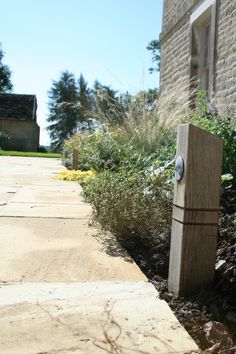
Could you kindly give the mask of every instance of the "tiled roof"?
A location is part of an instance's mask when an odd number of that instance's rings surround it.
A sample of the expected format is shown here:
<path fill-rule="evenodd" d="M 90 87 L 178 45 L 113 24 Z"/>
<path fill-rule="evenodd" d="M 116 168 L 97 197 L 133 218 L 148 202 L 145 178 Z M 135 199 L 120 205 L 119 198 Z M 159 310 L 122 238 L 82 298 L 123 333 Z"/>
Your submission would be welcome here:
<path fill-rule="evenodd" d="M 32 120 L 36 122 L 37 99 L 35 95 L 15 94 L 0 94 L 0 119 L 7 119 L 28 120 Z"/>

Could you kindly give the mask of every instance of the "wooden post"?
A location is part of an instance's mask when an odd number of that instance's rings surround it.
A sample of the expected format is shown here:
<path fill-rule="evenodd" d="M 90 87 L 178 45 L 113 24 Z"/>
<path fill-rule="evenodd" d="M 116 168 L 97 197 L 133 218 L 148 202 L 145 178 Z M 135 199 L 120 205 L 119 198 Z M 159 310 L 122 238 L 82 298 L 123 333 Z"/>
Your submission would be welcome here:
<path fill-rule="evenodd" d="M 215 268 L 216 249 L 220 191 L 220 181 L 222 161 L 223 145 L 223 141 L 219 138 L 191 124 L 183 124 L 178 127 L 177 148 L 178 164 L 174 189 L 173 215 L 169 269 L 168 290 L 178 296 L 187 295 L 193 292 L 203 286 L 212 282 L 214 278 Z M 181 172 L 181 162 L 185 166 Z"/>
<path fill-rule="evenodd" d="M 73 149 L 72 156 L 72 169 L 74 170 L 78 170 L 78 151 L 77 149 Z"/>

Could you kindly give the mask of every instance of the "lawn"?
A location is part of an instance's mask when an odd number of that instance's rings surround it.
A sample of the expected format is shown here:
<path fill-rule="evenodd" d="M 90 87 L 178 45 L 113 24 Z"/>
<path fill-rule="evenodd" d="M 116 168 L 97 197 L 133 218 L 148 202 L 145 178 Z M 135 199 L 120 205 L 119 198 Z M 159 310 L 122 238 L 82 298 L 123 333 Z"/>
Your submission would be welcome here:
<path fill-rule="evenodd" d="M 14 151 L 10 151 L 0 150 L 0 156 L 14 156 L 31 157 L 38 157 L 55 158 L 60 158 L 61 156 L 60 154 L 56 153 L 50 153 L 32 152 L 28 152 Z"/>

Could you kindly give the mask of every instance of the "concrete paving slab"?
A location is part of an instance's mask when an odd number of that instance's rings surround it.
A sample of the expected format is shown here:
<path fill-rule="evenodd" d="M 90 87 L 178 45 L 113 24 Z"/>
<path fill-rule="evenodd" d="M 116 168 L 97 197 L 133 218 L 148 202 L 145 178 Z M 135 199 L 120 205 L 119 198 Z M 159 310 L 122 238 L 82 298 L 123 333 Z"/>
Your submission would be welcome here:
<path fill-rule="evenodd" d="M 70 218 L 79 219 L 89 218 L 92 210 L 90 204 L 81 203 L 76 205 L 74 204 L 68 204 L 64 203 L 60 204 L 58 202 L 54 203 L 36 203 L 38 202 L 30 203 L 18 203 L 8 202 L 3 204 L 0 208 L 0 216 L 11 217 L 9 216 L 16 217 L 29 217 L 52 218 L 65 218 L 72 219 Z"/>
<path fill-rule="evenodd" d="M 60 284 L 56 283 L 44 284 L 35 283 L 13 284 L 1 287 L 0 298 L 1 305 L 0 310 L 0 353 L 9 354 L 72 353 L 90 354 L 95 353 L 121 353 L 126 354 L 135 353 L 158 354 L 177 353 L 181 354 L 188 353 L 200 353 L 196 345 L 174 316 L 165 301 L 160 300 L 155 289 L 150 283 L 144 282 L 101 282 L 95 283 Z"/>
<path fill-rule="evenodd" d="M 53 203 L 58 204 L 56 203 L 64 204 L 62 203 L 71 204 L 75 204 L 84 203 L 81 195 L 82 189 L 79 184 L 72 187 L 70 183 L 64 182 L 62 186 L 61 183 L 59 188 L 56 182 L 56 186 L 54 180 L 54 185 L 48 186 L 23 186 L 18 189 L 17 193 L 13 194 L 10 202 L 19 203 L 25 202 L 32 203 Z M 1 194 L 1 188 L 0 190 L 0 196 Z"/>
<path fill-rule="evenodd" d="M 36 218 L 2 218 L 0 220 L 0 281 L 77 281 L 120 280 L 146 280 L 145 276 L 126 252 L 117 242 L 112 234 L 102 232 L 98 229 L 93 227 L 88 227 L 87 220 L 71 220 Z"/>
<path fill-rule="evenodd" d="M 15 182 L 15 187 L 6 185 L 1 186 L 0 194 L 3 198 L 3 201 L 0 205 L 0 216 L 13 217 L 29 217 L 62 218 L 79 218 L 77 219 L 89 218 L 92 210 L 91 206 L 83 201 L 81 194 L 82 188 L 78 183 L 54 180 L 49 173 L 45 182 L 49 182 L 52 184 L 40 185 L 36 185 L 36 182 L 39 183 L 39 177 L 43 174 L 38 172 L 38 165 L 35 172 L 35 166 L 31 163 L 27 165 L 31 166 L 31 170 L 27 179 L 25 185 L 16 186 L 16 182 L 20 182 L 18 178 L 20 173 L 25 168 L 25 164 L 21 164 L 20 163 L 15 172 L 15 163 L 14 166 L 14 174 L 10 175 L 12 179 L 11 183 Z M 65 167 L 59 166 L 57 172 Z M 35 181 L 33 178 L 35 173 Z M 28 177 L 32 174 L 32 178 Z"/>
<path fill-rule="evenodd" d="M 124 250 L 120 247 L 112 234 L 102 233 L 99 229 L 88 226 L 91 206 L 84 202 L 80 193 L 82 189 L 78 183 L 61 181 L 52 179 L 52 172 L 58 172 L 64 168 L 59 161 L 54 159 L 30 158 L 0 157 L 0 180 L 4 180 L 1 176 L 5 173 L 10 174 L 15 186 L 2 185 L 2 193 L 14 192 L 9 200 L 0 207 L 0 280 L 5 281 L 80 281 L 113 280 L 142 280 L 147 279 L 144 275 Z M 19 176 L 27 171 L 27 185 L 16 186 Z M 44 176 L 44 185 L 42 185 L 42 176 Z"/>
<path fill-rule="evenodd" d="M 16 193 L 18 189 L 18 187 L 12 186 L 0 186 L 0 206 L 2 206 L 6 205 L 9 200 L 11 200 Z"/>
<path fill-rule="evenodd" d="M 0 156 L 0 176 L 1 186 L 10 185 L 14 186 L 29 185 L 55 185 L 53 178 L 61 170 L 65 169 L 62 165 L 59 159 L 42 158 L 26 157 L 16 157 Z M 63 180 L 62 183 L 59 180 L 57 185 L 63 185 Z M 76 183 L 73 184 L 76 185 Z"/>
<path fill-rule="evenodd" d="M 197 353 L 197 346 L 178 322 L 166 303 L 158 299 L 158 295 L 154 287 L 146 282 L 146 277 L 118 243 L 114 236 L 88 225 L 91 206 L 84 203 L 80 194 L 81 188 L 77 183 L 53 180 L 56 173 L 63 169 L 59 160 L 38 158 L 0 157 L 0 196 L 2 200 L 0 207 L 0 282 L 19 282 L 15 284 L 0 286 L 0 354 L 59 354 L 78 353 L 85 354 L 110 352 L 122 354 L 137 353 Z"/>

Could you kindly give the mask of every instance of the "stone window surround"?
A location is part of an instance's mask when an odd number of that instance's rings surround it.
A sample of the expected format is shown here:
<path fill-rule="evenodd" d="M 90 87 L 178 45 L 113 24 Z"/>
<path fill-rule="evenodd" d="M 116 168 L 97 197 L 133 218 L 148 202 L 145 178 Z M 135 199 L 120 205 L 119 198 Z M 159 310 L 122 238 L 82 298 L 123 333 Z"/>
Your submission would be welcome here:
<path fill-rule="evenodd" d="M 215 43 L 216 21 L 216 10 L 217 0 L 203 0 L 201 3 L 194 7 L 190 16 L 190 34 L 192 31 L 192 25 L 193 27 L 196 22 L 198 22 L 201 17 L 210 9 L 211 15 L 211 22 L 210 24 L 211 28 L 210 39 L 209 66 L 209 87 L 208 96 L 211 100 L 214 94 L 214 71 Z"/>
<path fill-rule="evenodd" d="M 203 2 L 199 4 L 194 8 L 193 9 L 192 13 L 190 17 L 190 24 L 194 23 L 202 14 L 208 10 L 210 6 L 214 5 L 216 2 L 216 0 L 204 0 Z"/>

